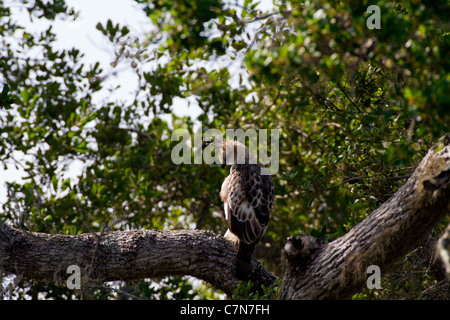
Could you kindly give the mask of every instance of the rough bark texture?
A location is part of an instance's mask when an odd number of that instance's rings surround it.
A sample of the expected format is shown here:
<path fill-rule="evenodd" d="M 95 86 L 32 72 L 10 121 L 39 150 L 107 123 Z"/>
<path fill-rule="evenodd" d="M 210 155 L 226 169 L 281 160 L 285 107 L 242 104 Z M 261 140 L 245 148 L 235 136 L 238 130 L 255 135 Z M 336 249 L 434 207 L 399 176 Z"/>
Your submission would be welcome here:
<path fill-rule="evenodd" d="M 230 295 L 239 283 L 235 276 L 236 250 L 231 242 L 211 232 L 196 230 L 165 231 L 141 230 L 78 235 L 74 236 L 32 233 L 12 228 L 0 221 L 0 271 L 22 275 L 33 279 L 50 281 L 64 285 L 69 276 L 66 272 L 69 265 L 78 265 L 83 273 L 82 286 L 88 286 L 97 282 L 117 280 L 129 280 L 176 275 L 190 275 L 206 281 Z M 382 273 L 387 272 L 392 264 L 418 245 L 440 219 L 450 211 L 450 142 L 446 141 L 442 150 L 432 148 L 405 184 L 386 202 L 344 236 L 326 245 L 312 237 L 290 238 L 284 248 L 288 263 L 279 297 L 281 299 L 317 299 L 348 298 L 366 285 L 368 265 L 380 266 Z M 276 279 L 253 258 L 251 279 L 258 284 L 270 284 Z"/>
<path fill-rule="evenodd" d="M 0 221 L 0 269 L 7 273 L 19 274 L 33 279 L 50 281 L 64 285 L 70 274 L 66 274 L 68 265 L 80 266 L 82 278 L 82 286 L 89 286 L 99 282 L 117 280 L 130 280 L 177 275 L 190 275 L 206 281 L 230 295 L 239 283 L 234 274 L 236 259 L 236 251 L 232 243 L 220 236 L 208 231 L 192 230 L 167 231 L 141 230 L 78 235 L 74 236 L 26 232 L 12 228 Z M 257 282 L 267 284 L 273 283 L 275 277 L 264 269 L 257 261 L 253 259 L 253 279 Z"/>
<path fill-rule="evenodd" d="M 438 152 L 435 147 L 430 150 L 404 185 L 386 202 L 344 236 L 328 244 L 323 244 L 309 237 L 295 238 L 290 238 L 284 249 L 288 264 L 279 297 L 281 299 L 345 299 L 358 292 L 365 286 L 368 277 L 367 268 L 371 265 L 376 265 L 380 267 L 381 273 L 389 271 L 389 267 L 407 253 L 419 245 L 432 229 L 450 210 L 450 186 L 449 182 L 450 172 L 450 146 L 447 140 L 447 145 Z"/>

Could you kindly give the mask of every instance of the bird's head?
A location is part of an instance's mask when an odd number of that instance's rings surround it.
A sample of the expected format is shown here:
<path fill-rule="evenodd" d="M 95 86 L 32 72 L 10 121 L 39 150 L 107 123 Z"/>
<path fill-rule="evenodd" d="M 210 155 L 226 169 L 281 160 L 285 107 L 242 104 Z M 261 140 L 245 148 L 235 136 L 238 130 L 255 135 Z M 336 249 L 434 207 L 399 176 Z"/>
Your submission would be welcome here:
<path fill-rule="evenodd" d="M 204 140 L 202 143 L 202 149 L 204 149 L 209 146 L 213 147 L 214 148 L 216 153 L 223 168 L 226 166 L 226 162 L 224 159 L 224 151 L 223 153 L 224 140 L 221 135 L 215 135 L 217 136 L 213 136 L 208 140 Z"/>
<path fill-rule="evenodd" d="M 217 135 L 210 140 L 204 141 L 202 145 L 203 149 L 210 145 L 214 147 L 218 155 L 219 160 L 223 169 L 227 165 L 239 164 L 250 163 L 257 163 L 256 159 L 243 144 L 238 141 L 223 139 L 221 135 Z"/>

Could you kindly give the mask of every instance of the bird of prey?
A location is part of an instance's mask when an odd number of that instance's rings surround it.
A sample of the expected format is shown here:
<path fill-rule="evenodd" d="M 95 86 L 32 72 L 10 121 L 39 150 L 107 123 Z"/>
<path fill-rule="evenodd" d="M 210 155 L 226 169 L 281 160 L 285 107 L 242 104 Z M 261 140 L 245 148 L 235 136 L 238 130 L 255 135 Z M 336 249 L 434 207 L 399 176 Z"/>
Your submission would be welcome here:
<path fill-rule="evenodd" d="M 265 169 L 250 152 L 247 147 L 238 141 L 230 140 L 225 140 L 218 136 L 213 141 L 204 143 L 204 145 L 212 144 L 216 149 L 223 168 L 227 165 L 231 165 L 230 173 L 223 182 L 220 193 L 220 197 L 224 205 L 224 211 L 229 228 L 224 236 L 237 244 L 238 251 L 237 256 L 236 275 L 239 280 L 248 280 L 251 273 L 251 258 L 255 247 L 263 236 L 267 228 L 274 196 L 273 178 L 267 174 L 263 174 Z"/>

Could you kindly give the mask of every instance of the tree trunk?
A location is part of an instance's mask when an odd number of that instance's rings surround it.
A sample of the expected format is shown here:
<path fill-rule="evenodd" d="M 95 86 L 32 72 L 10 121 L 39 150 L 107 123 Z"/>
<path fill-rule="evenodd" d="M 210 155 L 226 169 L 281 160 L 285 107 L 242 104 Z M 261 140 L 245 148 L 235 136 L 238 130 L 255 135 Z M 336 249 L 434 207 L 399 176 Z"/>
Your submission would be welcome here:
<path fill-rule="evenodd" d="M 193 230 L 164 231 L 142 230 L 75 235 L 56 235 L 28 232 L 10 227 L 0 221 L 0 270 L 38 280 L 47 280 L 64 286 L 68 277 L 67 269 L 71 264 L 81 268 L 82 286 L 87 287 L 98 282 L 118 280 L 133 280 L 174 275 L 190 275 L 206 281 L 230 295 L 239 284 L 235 275 L 236 253 L 234 245 L 224 238 L 209 231 Z M 368 276 L 367 267 L 377 265 L 384 274 L 392 264 L 416 247 L 450 209 L 450 142 L 440 150 L 431 149 L 405 184 L 386 202 L 344 236 L 330 243 L 325 244 L 311 237 L 289 238 L 284 250 L 288 263 L 279 295 L 279 299 L 346 299 L 364 287 Z M 253 259 L 252 264 L 252 280 L 257 284 L 271 284 L 276 278 Z"/>
<path fill-rule="evenodd" d="M 435 226 L 450 210 L 450 146 L 447 140 L 447 145 L 438 152 L 434 146 L 427 154 L 407 181 L 388 201 L 383 204 L 368 217 L 349 231 L 346 235 L 327 244 L 323 244 L 310 237 L 290 238 L 284 248 L 288 263 L 279 297 L 281 299 L 344 299 L 350 297 L 366 286 L 368 277 L 367 268 L 372 265 L 378 266 L 382 274 L 388 272 L 392 265 L 410 251 L 419 245 Z"/>

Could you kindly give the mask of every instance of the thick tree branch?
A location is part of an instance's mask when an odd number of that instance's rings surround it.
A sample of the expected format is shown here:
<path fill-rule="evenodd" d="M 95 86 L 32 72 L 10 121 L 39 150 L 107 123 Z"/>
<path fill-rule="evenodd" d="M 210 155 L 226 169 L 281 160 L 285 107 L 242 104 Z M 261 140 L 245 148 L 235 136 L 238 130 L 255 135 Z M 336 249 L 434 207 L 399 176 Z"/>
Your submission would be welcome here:
<path fill-rule="evenodd" d="M 40 233 L 32 233 L 12 228 L 0 221 L 0 270 L 9 273 L 19 274 L 37 280 L 51 281 L 64 286 L 68 277 L 67 267 L 71 265 L 80 266 L 82 275 L 82 286 L 89 286 L 99 282 L 118 280 L 132 280 L 177 275 L 190 275 L 206 281 L 230 295 L 239 284 L 235 276 L 236 251 L 232 243 L 222 237 L 211 232 L 198 230 L 157 231 L 153 230 L 139 230 L 76 235 L 55 235 Z M 265 269 L 254 259 L 252 276 L 255 282 L 271 284 L 276 278 Z"/>
<path fill-rule="evenodd" d="M 198 230 L 159 231 L 151 230 L 141 230 L 87 234 L 71 236 L 28 232 L 10 227 L 0 221 L 0 271 L 12 273 L 39 280 L 45 280 L 64 285 L 69 275 L 65 272 L 68 266 L 77 265 L 82 269 L 83 285 L 87 287 L 98 282 L 120 280 L 132 280 L 173 275 L 190 275 L 206 281 L 230 295 L 239 283 L 235 276 L 236 251 L 233 244 L 224 238 L 211 232 Z M 388 272 L 393 263 L 415 248 L 450 209 L 450 144 L 448 140 L 438 152 L 435 146 L 428 153 L 405 184 L 386 202 L 344 236 L 327 244 L 310 237 L 290 237 L 284 249 L 288 262 L 279 298 L 284 299 L 316 299 L 347 298 L 365 287 L 368 275 L 366 271 L 369 265 L 378 265 L 383 273 Z M 258 284 L 271 284 L 276 278 L 264 269 L 257 261 L 253 260 L 252 280 Z"/>
<path fill-rule="evenodd" d="M 410 178 L 388 201 L 383 204 L 367 218 L 353 228 L 344 236 L 326 245 L 309 238 L 290 238 L 284 250 L 288 259 L 288 265 L 280 292 L 279 299 L 341 299 L 350 297 L 364 287 L 368 278 L 367 269 L 370 265 L 376 265 L 380 267 L 382 274 L 388 272 L 390 267 L 407 253 L 419 245 L 432 229 L 444 216 L 450 212 L 450 188 L 448 167 L 450 163 L 450 145 L 447 141 L 442 149 L 438 151 L 436 147 L 432 148 L 418 166 Z"/>

